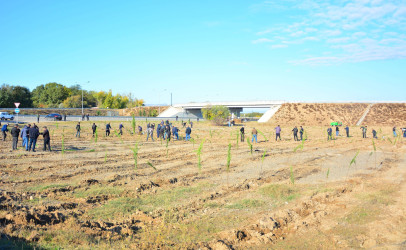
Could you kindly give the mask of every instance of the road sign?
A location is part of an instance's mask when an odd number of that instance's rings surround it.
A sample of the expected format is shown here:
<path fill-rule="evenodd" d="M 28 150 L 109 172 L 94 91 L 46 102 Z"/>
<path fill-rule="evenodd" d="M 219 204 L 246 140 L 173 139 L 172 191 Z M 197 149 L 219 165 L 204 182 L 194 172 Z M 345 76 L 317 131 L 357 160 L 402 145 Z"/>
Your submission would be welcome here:
<path fill-rule="evenodd" d="M 17 109 L 19 107 L 20 103 L 14 103 Z"/>
<path fill-rule="evenodd" d="M 14 112 L 17 114 L 21 111 L 20 110 L 19 108 L 16 108 Z"/>

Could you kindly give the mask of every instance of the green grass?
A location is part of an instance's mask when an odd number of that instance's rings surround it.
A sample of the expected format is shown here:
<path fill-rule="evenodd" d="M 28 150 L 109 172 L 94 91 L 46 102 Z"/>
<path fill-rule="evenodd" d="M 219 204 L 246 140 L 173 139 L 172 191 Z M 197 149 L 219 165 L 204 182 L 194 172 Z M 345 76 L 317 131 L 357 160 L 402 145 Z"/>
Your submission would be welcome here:
<path fill-rule="evenodd" d="M 171 248 L 175 245 L 176 248 L 188 249 L 188 244 L 199 242 L 207 242 L 215 239 L 217 233 L 241 226 L 249 217 L 248 215 L 244 215 L 232 213 L 228 213 L 226 214 L 220 214 L 213 216 L 203 216 L 193 220 L 179 223 L 175 215 L 169 214 L 164 215 L 165 219 L 158 228 L 154 227 L 146 228 L 140 233 L 140 237 L 151 239 L 155 245 L 166 246 L 162 248 Z"/>
<path fill-rule="evenodd" d="M 86 190 L 76 190 L 74 194 L 74 197 L 79 198 L 84 198 L 92 196 L 103 195 L 109 195 L 118 196 L 124 192 L 124 189 L 119 187 L 105 186 L 92 186 L 92 187 Z"/>
<path fill-rule="evenodd" d="M 222 204 L 221 204 L 217 202 L 207 202 L 209 203 L 205 203 L 204 206 L 204 207 L 211 208 L 218 208 L 222 207 Z"/>
<path fill-rule="evenodd" d="M 352 210 L 348 215 L 344 217 L 344 221 L 350 224 L 362 225 L 370 222 L 376 217 L 377 213 L 377 208 L 371 208 L 373 209 L 362 207 L 361 206 Z"/>
<path fill-rule="evenodd" d="M 298 188 L 294 186 L 281 184 L 271 184 L 261 188 L 259 191 L 264 196 L 272 198 L 276 203 L 280 203 L 282 202 L 291 201 L 296 199 L 301 196 L 299 195 L 301 194 Z"/>
<path fill-rule="evenodd" d="M 395 203 L 394 194 L 398 190 L 394 187 L 388 186 L 383 186 L 382 189 L 376 192 L 368 193 L 363 193 L 356 196 L 359 199 L 369 204 L 376 205 L 386 205 L 384 206 L 390 205 Z"/>
<path fill-rule="evenodd" d="M 26 191 L 43 191 L 49 189 L 63 188 L 64 187 L 70 186 L 70 184 L 42 184 L 40 185 L 28 187 L 25 188 Z"/>
<path fill-rule="evenodd" d="M 229 205 L 227 205 L 224 207 L 231 209 L 246 209 L 262 207 L 266 204 L 264 201 L 255 199 L 244 199 L 242 200 L 241 200 Z"/>
<path fill-rule="evenodd" d="M 94 218 L 109 219 L 116 218 L 120 216 L 125 216 L 132 213 L 137 210 L 140 210 L 146 212 L 150 212 L 155 210 L 159 208 L 166 209 L 179 205 L 181 202 L 201 193 L 205 189 L 210 187 L 213 185 L 205 184 L 198 184 L 200 185 L 189 187 L 180 187 L 169 190 L 162 191 L 152 195 L 143 195 L 139 197 L 135 198 L 122 197 L 115 199 L 111 200 L 106 204 L 99 207 L 93 209 L 89 211 L 89 215 Z"/>

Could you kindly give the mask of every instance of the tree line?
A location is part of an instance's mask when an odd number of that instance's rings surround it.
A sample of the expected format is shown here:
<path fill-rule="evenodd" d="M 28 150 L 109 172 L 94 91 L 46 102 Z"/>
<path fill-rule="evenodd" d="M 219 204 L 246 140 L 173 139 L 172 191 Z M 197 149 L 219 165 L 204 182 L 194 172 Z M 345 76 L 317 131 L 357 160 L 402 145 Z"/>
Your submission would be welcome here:
<path fill-rule="evenodd" d="M 78 108 L 82 107 L 82 89 L 80 85 L 73 85 L 68 87 L 58 83 L 53 82 L 40 85 L 31 91 L 27 88 L 22 86 L 12 86 L 4 83 L 0 88 L 0 107 L 5 108 L 11 108 L 15 107 L 14 103 L 19 102 L 21 108 Z M 108 108 L 118 109 L 144 106 L 144 100 L 135 98 L 131 94 L 123 95 L 119 94 L 113 95 L 111 90 L 107 92 L 103 91 L 91 91 L 83 90 L 83 106 L 87 108 L 91 107 Z"/>

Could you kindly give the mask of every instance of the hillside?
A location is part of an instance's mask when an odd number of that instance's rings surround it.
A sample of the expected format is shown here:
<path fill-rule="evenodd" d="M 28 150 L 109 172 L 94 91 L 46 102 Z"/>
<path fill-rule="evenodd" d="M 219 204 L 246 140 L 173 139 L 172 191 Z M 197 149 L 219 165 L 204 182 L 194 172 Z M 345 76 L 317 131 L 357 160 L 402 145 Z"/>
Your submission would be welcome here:
<path fill-rule="evenodd" d="M 279 109 L 269 122 L 274 124 L 297 125 L 315 126 L 318 125 L 327 125 L 335 121 L 343 122 L 344 125 L 355 125 L 364 112 L 368 105 L 367 103 L 286 103 Z"/>
<path fill-rule="evenodd" d="M 374 104 L 371 108 L 368 114 L 364 120 L 362 124 L 373 125 L 396 126 L 406 126 L 406 103 L 381 103 L 377 104 Z"/>

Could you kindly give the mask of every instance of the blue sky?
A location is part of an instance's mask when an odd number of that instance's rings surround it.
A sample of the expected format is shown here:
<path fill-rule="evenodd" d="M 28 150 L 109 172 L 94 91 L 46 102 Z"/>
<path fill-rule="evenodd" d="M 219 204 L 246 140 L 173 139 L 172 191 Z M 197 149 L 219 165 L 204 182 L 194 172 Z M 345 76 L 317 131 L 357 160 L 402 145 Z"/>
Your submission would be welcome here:
<path fill-rule="evenodd" d="M 77 83 L 89 90 L 111 90 L 115 93 L 131 93 L 149 103 L 169 103 L 172 92 L 174 103 L 197 101 L 277 100 L 302 101 L 404 101 L 406 96 L 406 2 L 397 0 L 321 1 L 312 0 L 296 1 L 291 0 L 267 1 L 109 1 L 97 0 L 41 1 L 0 1 L 0 83 L 28 86 L 31 90 L 37 85 L 49 82 L 58 82 L 69 86 Z"/>

